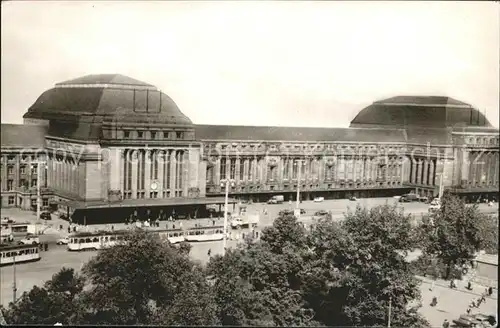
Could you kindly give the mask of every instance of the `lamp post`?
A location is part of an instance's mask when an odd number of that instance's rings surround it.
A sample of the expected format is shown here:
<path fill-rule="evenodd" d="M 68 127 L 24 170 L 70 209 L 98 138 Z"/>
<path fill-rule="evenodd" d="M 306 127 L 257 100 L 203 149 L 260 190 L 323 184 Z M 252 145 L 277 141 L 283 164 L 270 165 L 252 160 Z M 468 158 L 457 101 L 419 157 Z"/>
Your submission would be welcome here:
<path fill-rule="evenodd" d="M 221 182 L 221 187 L 225 187 L 225 196 L 224 217 L 224 222 L 223 243 L 223 250 L 222 255 L 224 256 L 226 251 L 227 239 L 227 226 L 228 206 L 229 187 L 235 186 L 234 185 L 234 181 L 229 179 L 225 179 L 227 180 Z"/>
<path fill-rule="evenodd" d="M 13 302 L 15 305 L 17 298 L 17 291 L 16 274 L 16 257 L 14 254 L 13 259 Z"/>
<path fill-rule="evenodd" d="M 36 188 L 37 190 L 37 199 L 36 204 L 37 202 L 36 218 L 35 233 L 37 236 L 38 232 L 38 228 L 41 209 L 41 188 L 40 173 L 41 165 L 44 165 L 44 170 L 47 170 L 47 166 L 45 162 L 39 161 L 37 161 L 32 164 L 36 164 L 37 176 Z"/>
<path fill-rule="evenodd" d="M 301 174 L 302 164 L 306 165 L 301 161 L 303 160 L 299 160 L 293 164 L 297 166 L 297 185 L 296 204 L 296 209 L 299 209 L 300 205 L 300 192 Z"/>

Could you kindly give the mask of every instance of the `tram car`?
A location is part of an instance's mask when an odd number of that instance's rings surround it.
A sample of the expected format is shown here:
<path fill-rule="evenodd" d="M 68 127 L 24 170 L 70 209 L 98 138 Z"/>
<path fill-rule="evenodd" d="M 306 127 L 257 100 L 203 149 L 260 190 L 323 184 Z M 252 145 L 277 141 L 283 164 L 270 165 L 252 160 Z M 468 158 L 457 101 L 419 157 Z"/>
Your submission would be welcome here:
<path fill-rule="evenodd" d="M 39 261 L 41 258 L 39 251 L 39 247 L 36 245 L 4 245 L 0 245 L 0 266 L 10 265 L 28 262 Z"/>
<path fill-rule="evenodd" d="M 67 247 L 69 251 L 86 251 L 97 250 L 113 246 L 124 241 L 125 237 L 125 234 L 130 233 L 129 231 L 99 231 L 97 232 L 83 232 L 75 233 L 69 236 L 68 241 Z"/>
<path fill-rule="evenodd" d="M 159 230 L 153 231 L 157 233 L 158 233 L 161 239 L 163 240 L 167 240 L 172 244 L 176 244 L 185 241 L 185 231 L 181 229 L 167 229 L 165 230 Z"/>
<path fill-rule="evenodd" d="M 224 238 L 224 226 L 211 226 L 209 227 L 197 227 L 186 230 L 185 235 L 185 240 L 188 242 L 195 242 L 218 241 Z"/>

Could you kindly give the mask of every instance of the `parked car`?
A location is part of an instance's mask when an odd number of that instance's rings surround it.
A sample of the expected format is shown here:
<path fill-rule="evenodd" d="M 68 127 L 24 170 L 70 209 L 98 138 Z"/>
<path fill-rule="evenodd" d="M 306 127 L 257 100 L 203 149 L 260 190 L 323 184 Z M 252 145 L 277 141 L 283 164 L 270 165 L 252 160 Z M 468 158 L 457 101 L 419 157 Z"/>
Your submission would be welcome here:
<path fill-rule="evenodd" d="M 53 219 L 51 217 L 51 213 L 47 211 L 45 211 L 40 214 L 40 219 L 45 220 L 49 220 Z"/>
<path fill-rule="evenodd" d="M 330 214 L 331 213 L 325 210 L 320 210 L 316 212 L 315 212 L 314 216 L 317 217 L 322 217 Z"/>
<path fill-rule="evenodd" d="M 63 237 L 65 238 L 61 238 L 57 240 L 56 244 L 59 245 L 66 245 L 70 242 L 69 241 L 68 237 Z"/>
<path fill-rule="evenodd" d="M 18 243 L 20 245 L 36 245 L 40 243 L 39 237 L 36 236 L 32 234 L 27 234 L 25 238 L 21 239 Z"/>
<path fill-rule="evenodd" d="M 11 223 L 15 223 L 15 220 L 10 218 L 11 217 L 4 217 L 1 219 L 1 223 L 6 224 Z"/>
<path fill-rule="evenodd" d="M 353 201 L 357 201 L 357 198 L 353 196 L 352 196 L 348 198 L 350 199 L 348 200 Z"/>
<path fill-rule="evenodd" d="M 315 197 L 313 201 L 316 202 L 323 202 L 324 201 L 324 197 Z"/>

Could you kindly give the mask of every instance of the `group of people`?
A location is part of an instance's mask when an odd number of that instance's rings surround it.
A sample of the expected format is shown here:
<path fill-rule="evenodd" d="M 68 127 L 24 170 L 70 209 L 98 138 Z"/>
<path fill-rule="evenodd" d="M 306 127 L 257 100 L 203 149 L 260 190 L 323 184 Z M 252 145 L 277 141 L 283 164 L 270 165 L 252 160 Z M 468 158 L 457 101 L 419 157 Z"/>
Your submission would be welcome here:
<path fill-rule="evenodd" d="M 473 308 L 478 308 L 480 307 L 482 303 L 486 303 L 486 296 L 491 296 L 493 292 L 493 288 L 491 287 L 487 288 L 485 290 L 478 299 L 476 299 L 472 300 L 468 307 L 466 311 L 467 315 L 468 313 L 469 315 Z"/>

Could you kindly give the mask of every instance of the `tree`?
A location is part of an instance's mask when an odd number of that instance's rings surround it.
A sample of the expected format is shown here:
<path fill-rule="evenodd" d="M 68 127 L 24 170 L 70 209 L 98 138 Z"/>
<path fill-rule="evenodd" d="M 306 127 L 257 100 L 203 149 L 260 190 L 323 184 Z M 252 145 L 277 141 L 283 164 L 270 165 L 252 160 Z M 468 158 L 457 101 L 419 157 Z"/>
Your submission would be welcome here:
<path fill-rule="evenodd" d="M 159 238 L 143 232 L 136 232 L 125 236 L 124 242 L 108 249 L 100 250 L 96 256 L 85 265 L 81 276 L 75 276 L 73 270 L 63 269 L 42 287 L 35 287 L 29 292 L 24 294 L 19 302 L 11 305 L 4 311 L 7 323 L 15 324 L 47 324 L 52 325 L 58 321 L 66 325 L 99 324 L 105 325 L 136 324 L 180 325 L 214 325 L 218 324 L 215 300 L 202 268 L 190 260 L 187 247 L 173 247 Z"/>
<path fill-rule="evenodd" d="M 129 324 L 198 325 L 215 325 L 215 306 L 211 297 L 200 267 L 194 264 L 185 252 L 181 252 L 158 238 L 142 232 L 137 232 L 126 237 L 126 242 L 108 249 L 101 250 L 83 269 L 91 284 L 91 288 L 83 294 L 86 312 L 81 319 L 81 323 L 100 324 Z M 190 303 L 189 307 L 182 306 Z"/>
<path fill-rule="evenodd" d="M 390 299 L 392 304 L 392 322 L 394 326 L 407 326 L 418 327 L 427 325 L 426 321 L 417 313 L 408 309 L 410 303 L 420 298 L 419 282 L 413 275 L 408 264 L 402 254 L 414 248 L 413 230 L 409 216 L 405 216 L 394 207 L 382 206 L 368 210 L 357 207 L 355 211 L 347 214 L 345 220 L 339 223 L 328 220 L 322 220 L 316 225 L 308 239 L 313 255 L 303 274 L 303 285 L 304 297 L 315 313 L 315 319 L 326 325 L 337 326 L 375 326 L 387 324 L 387 310 Z"/>
<path fill-rule="evenodd" d="M 422 243 L 424 247 L 424 253 L 437 258 L 445 264 L 447 268 L 445 278 L 449 279 L 453 265 L 458 265 L 474 258 L 476 252 L 480 250 L 487 242 L 484 238 L 488 228 L 485 216 L 478 211 L 477 205 L 468 206 L 460 199 L 448 193 L 444 193 L 441 208 L 430 217 L 420 228 L 421 230 L 420 235 L 426 236 L 427 240 Z"/>
<path fill-rule="evenodd" d="M 65 323 L 70 323 L 78 311 L 79 305 L 78 295 L 82 292 L 84 285 L 84 280 L 81 276 L 76 276 L 73 269 L 64 268 L 57 273 L 41 287 L 35 286 L 31 291 L 23 293 L 19 301 L 15 303 L 10 303 L 8 309 L 2 309 L 6 321 L 10 324 L 43 324 L 52 325 L 58 322 Z"/>

